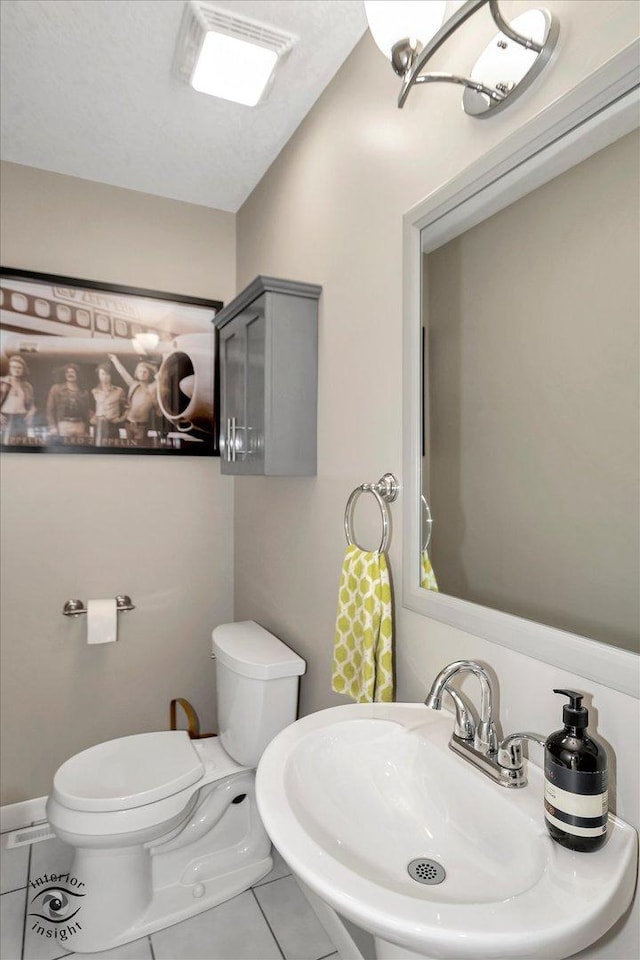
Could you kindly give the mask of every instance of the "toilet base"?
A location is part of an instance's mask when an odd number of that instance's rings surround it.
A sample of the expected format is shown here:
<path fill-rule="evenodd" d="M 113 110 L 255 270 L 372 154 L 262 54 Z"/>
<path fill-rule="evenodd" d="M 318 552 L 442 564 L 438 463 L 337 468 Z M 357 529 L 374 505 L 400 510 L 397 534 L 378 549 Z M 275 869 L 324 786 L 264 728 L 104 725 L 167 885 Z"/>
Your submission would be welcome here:
<path fill-rule="evenodd" d="M 126 930 L 118 939 L 109 941 L 108 945 L 94 946 L 88 938 L 87 944 L 81 939 L 81 930 L 74 937 L 70 944 L 76 952 L 98 952 L 133 941 L 190 918 L 215 906 L 245 891 L 253 884 L 269 873 L 273 866 L 272 856 L 268 856 L 262 860 L 246 865 L 230 874 L 212 879 L 201 885 L 197 884 L 189 888 L 179 884 L 156 891 L 142 921 Z M 200 895 L 196 895 L 196 889 L 200 886 L 204 887 Z"/>
<path fill-rule="evenodd" d="M 76 846 L 71 875 L 82 880 L 84 893 L 80 909 L 74 918 L 77 928 L 65 946 L 76 952 L 99 952 L 129 942 L 192 917 L 242 892 L 267 874 L 272 869 L 271 844 L 257 812 L 253 772 L 245 772 L 202 788 L 197 803 L 184 827 L 164 842 L 111 849 Z"/>

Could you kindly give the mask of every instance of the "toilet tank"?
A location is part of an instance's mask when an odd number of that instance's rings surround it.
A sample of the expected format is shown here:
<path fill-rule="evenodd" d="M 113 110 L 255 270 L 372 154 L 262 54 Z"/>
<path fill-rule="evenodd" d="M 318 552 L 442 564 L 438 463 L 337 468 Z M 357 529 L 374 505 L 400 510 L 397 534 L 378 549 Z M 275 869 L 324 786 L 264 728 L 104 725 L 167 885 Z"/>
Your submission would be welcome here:
<path fill-rule="evenodd" d="M 299 679 L 306 669 L 306 662 L 286 646 L 282 641 L 253 621 L 246 621 L 222 625 L 214 629 L 212 635 L 212 647 L 216 662 L 216 681 L 218 734 L 225 751 L 240 764 L 255 768 L 268 743 L 285 727 L 296 719 Z"/>

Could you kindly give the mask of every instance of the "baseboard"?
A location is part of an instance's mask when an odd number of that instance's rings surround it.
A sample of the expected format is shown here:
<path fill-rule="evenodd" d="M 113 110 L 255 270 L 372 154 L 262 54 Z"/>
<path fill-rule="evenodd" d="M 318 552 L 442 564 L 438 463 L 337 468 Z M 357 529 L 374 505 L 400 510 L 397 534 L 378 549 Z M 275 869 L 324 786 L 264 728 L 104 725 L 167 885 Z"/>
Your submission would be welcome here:
<path fill-rule="evenodd" d="M 0 832 L 15 830 L 46 819 L 45 805 L 48 798 L 45 796 L 21 802 L 0 806 Z"/>

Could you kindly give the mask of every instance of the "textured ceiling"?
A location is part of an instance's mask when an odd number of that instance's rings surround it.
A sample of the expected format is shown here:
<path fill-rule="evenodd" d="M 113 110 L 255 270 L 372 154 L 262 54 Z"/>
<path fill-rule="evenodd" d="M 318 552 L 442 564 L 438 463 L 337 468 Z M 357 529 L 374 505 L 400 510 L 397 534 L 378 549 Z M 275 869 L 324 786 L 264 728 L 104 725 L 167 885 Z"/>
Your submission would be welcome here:
<path fill-rule="evenodd" d="M 2 52 L 1 159 L 13 162 L 229 211 L 238 210 L 367 28 L 361 0 L 220 0 L 216 5 L 291 32 L 300 38 L 277 74 L 267 101 L 252 109 L 198 93 L 172 75 L 172 63 L 185 0 L 4 0 L 0 3 Z"/>

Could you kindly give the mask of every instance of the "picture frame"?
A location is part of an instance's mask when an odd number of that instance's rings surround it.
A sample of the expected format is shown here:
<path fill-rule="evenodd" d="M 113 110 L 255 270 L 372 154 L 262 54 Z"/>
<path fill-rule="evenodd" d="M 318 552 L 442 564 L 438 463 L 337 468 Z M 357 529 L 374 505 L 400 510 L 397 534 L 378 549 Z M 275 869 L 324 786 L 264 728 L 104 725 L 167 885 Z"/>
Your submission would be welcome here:
<path fill-rule="evenodd" d="M 6 452 L 184 456 L 219 456 L 219 362 L 214 317 L 224 304 L 220 301 L 4 267 L 0 267 L 0 451 Z"/>

